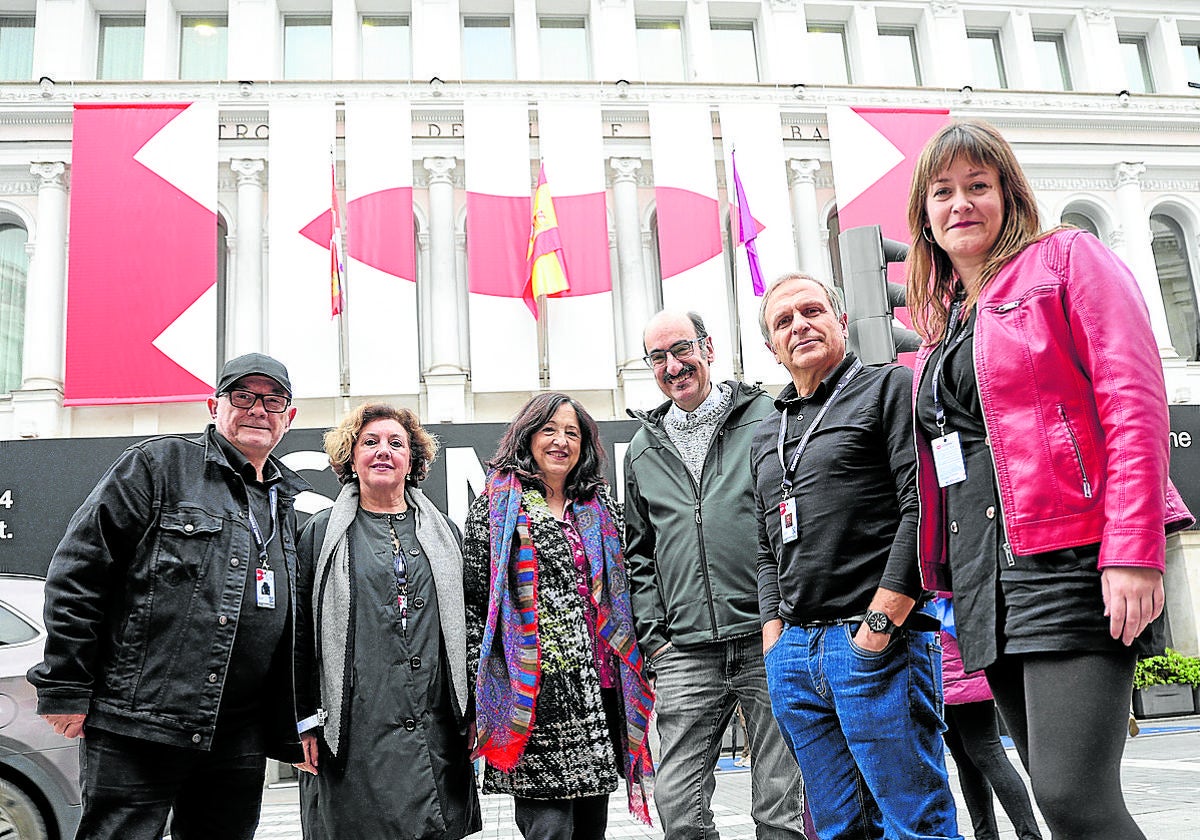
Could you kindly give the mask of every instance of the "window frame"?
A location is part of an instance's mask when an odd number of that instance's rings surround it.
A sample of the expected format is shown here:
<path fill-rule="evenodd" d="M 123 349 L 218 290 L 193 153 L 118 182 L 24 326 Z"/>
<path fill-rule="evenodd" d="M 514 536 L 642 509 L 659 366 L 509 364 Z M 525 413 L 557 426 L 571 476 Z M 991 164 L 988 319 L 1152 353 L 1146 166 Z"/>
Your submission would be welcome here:
<path fill-rule="evenodd" d="M 1196 78 L 1187 78 L 1184 82 L 1195 82 L 1200 85 L 1200 35 L 1191 35 L 1181 37 L 1180 41 L 1181 49 L 1184 53 L 1185 71 L 1185 76 L 1188 71 L 1188 66 L 1189 62 L 1193 56 L 1195 57 L 1196 71 Z"/>
<path fill-rule="evenodd" d="M 365 80 L 400 79 L 412 79 L 412 15 L 407 13 L 390 14 L 360 13 L 358 19 L 359 55 L 359 77 Z M 381 26 L 398 28 L 402 26 L 408 30 L 407 53 L 407 67 L 404 75 L 400 77 L 368 75 L 365 62 L 367 58 L 366 41 L 364 37 L 368 26 L 368 21 L 376 22 L 371 26 L 380 26 L 378 22 L 387 21 Z"/>
<path fill-rule="evenodd" d="M 1065 34 L 1060 32 L 1035 30 L 1032 35 L 1035 45 L 1039 43 L 1054 43 L 1059 71 L 1059 81 L 1063 87 L 1054 89 L 1066 92 L 1074 91 L 1074 86 Z M 1039 66 L 1039 69 L 1044 71 L 1045 68 Z"/>
<path fill-rule="evenodd" d="M 144 79 L 146 20 L 145 15 L 127 14 L 100 14 L 97 21 L 96 79 L 102 81 L 139 81 Z M 116 78 L 108 76 L 103 73 L 105 54 L 105 44 L 106 32 L 110 29 L 140 29 L 142 34 L 140 65 L 137 77 L 129 78 Z"/>
<path fill-rule="evenodd" d="M 29 29 L 29 47 L 27 64 L 23 75 L 12 76 L 11 78 L 0 76 L 1 81 L 29 81 L 32 77 L 34 42 L 34 37 L 36 30 L 36 14 L 22 14 L 14 12 L 0 14 L 0 32 Z"/>
<path fill-rule="evenodd" d="M 460 42 L 464 59 L 462 66 L 462 76 L 465 81 L 516 81 L 516 61 L 515 28 L 513 17 L 509 15 L 470 14 L 461 16 L 460 25 Z M 466 35 L 467 29 L 500 29 L 500 26 L 493 27 L 479 24 L 504 22 L 508 35 L 508 41 L 509 75 L 500 77 L 492 76 L 479 76 L 468 74 L 465 58 L 467 52 Z"/>
<path fill-rule="evenodd" d="M 756 22 L 752 20 L 722 19 L 714 20 L 710 19 L 709 25 L 710 33 L 714 31 L 728 31 L 749 32 L 754 68 L 754 78 L 750 80 L 720 78 L 718 81 L 745 84 L 756 84 L 762 82 L 762 69 L 760 57 Z M 714 53 L 716 49 L 714 44 Z"/>
<path fill-rule="evenodd" d="M 635 49 L 637 54 L 639 73 L 643 81 L 651 83 L 671 83 L 686 82 L 689 77 L 686 31 L 683 18 L 676 18 L 659 16 L 635 17 Z M 637 33 L 644 30 L 669 30 L 678 32 L 679 36 L 680 68 L 680 79 L 646 78 L 641 46 Z"/>
<path fill-rule="evenodd" d="M 304 80 L 321 81 L 332 80 L 333 74 L 333 34 L 332 15 L 325 15 L 305 13 L 287 14 L 282 16 L 283 35 L 280 56 L 281 67 L 280 79 L 287 81 L 297 81 Z M 301 21 L 307 21 L 309 26 L 323 25 L 327 27 L 329 32 L 329 53 L 328 57 L 329 71 L 328 76 L 308 75 L 288 75 L 288 31 L 290 27 L 297 27 L 305 25 Z"/>
<path fill-rule="evenodd" d="M 210 81 L 228 79 L 228 15 L 180 14 L 179 19 L 179 50 L 177 71 L 179 80 L 190 81 Z M 214 77 L 184 76 L 184 32 L 189 22 L 220 21 L 225 34 L 225 45 L 224 68 L 221 75 Z"/>
<path fill-rule="evenodd" d="M 885 25 L 881 24 L 877 26 L 877 36 L 882 37 L 902 37 L 908 40 L 910 50 L 915 87 L 923 87 L 923 77 L 919 54 L 917 30 L 915 26 L 889 24 Z"/>
<path fill-rule="evenodd" d="M 836 21 L 815 21 L 809 20 L 806 25 L 806 34 L 836 34 L 840 37 L 842 49 L 846 82 L 822 82 L 826 84 L 842 84 L 851 85 L 855 84 L 850 52 L 846 22 Z"/>
<path fill-rule="evenodd" d="M 997 80 L 999 85 L 997 89 L 1009 90 L 1009 84 L 1005 64 L 1002 40 L 1002 34 L 998 29 L 978 28 L 967 28 L 966 33 L 967 40 L 989 41 L 993 48 L 992 52 L 995 63 Z M 973 80 L 978 84 L 978 80 L 974 79 L 976 67 L 972 66 L 972 72 Z"/>
<path fill-rule="evenodd" d="M 592 60 L 591 32 L 587 15 L 546 14 L 537 16 L 537 24 L 539 55 L 539 71 L 541 79 L 545 81 L 590 81 L 596 77 Z M 562 77 L 564 76 L 547 76 L 544 54 L 545 46 L 542 40 L 542 32 L 554 29 L 582 31 L 584 51 L 584 72 L 582 76 Z M 565 26 L 559 25 L 543 26 L 544 23 L 558 24 L 571 23 L 579 23 L 579 26 Z"/>
<path fill-rule="evenodd" d="M 1150 58 L 1148 43 L 1145 35 L 1129 33 L 1118 33 L 1118 42 L 1121 47 L 1135 46 L 1141 71 L 1143 90 L 1134 90 L 1131 86 L 1128 90 L 1134 93 L 1156 93 L 1156 88 Z M 1122 50 L 1122 67 L 1124 72 L 1128 69 L 1125 64 L 1126 51 Z M 1126 72 L 1126 84 L 1132 83 Z"/>

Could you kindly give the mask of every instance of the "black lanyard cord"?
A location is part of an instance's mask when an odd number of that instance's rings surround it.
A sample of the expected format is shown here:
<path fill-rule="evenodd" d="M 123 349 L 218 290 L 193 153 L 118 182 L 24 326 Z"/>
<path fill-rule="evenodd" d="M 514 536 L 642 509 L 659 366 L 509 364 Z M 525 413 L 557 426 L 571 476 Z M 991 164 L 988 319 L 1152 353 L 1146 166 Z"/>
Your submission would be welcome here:
<path fill-rule="evenodd" d="M 787 500 L 793 485 L 792 478 L 812 435 L 829 409 L 850 381 L 864 366 L 861 359 L 857 359 L 841 378 L 813 421 L 806 430 L 798 444 L 790 463 L 784 461 L 784 443 L 786 435 L 788 411 L 786 407 L 782 410 L 777 442 L 777 455 L 781 466 L 784 470 L 780 488 L 783 499 Z"/>

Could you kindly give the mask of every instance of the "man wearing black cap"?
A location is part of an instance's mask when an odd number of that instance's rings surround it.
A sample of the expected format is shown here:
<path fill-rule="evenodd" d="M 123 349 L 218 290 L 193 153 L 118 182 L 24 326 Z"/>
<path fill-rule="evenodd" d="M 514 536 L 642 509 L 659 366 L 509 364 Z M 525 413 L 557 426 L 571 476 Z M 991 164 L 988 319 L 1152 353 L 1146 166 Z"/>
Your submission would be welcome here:
<path fill-rule="evenodd" d="M 48 569 L 45 613 L 48 636 L 43 661 L 28 673 L 38 692 L 38 710 L 61 735 L 81 738 L 82 818 L 78 837 L 138 840 L 160 837 L 169 810 L 173 808 L 172 836 L 178 840 L 252 838 L 258 823 L 266 757 L 301 762 L 294 707 L 292 668 L 295 554 L 293 498 L 308 485 L 270 455 L 294 419 L 288 370 L 278 360 L 254 352 L 227 362 L 208 406 L 214 422 L 200 437 L 165 435 L 131 446 L 113 465 L 73 517 Z"/>

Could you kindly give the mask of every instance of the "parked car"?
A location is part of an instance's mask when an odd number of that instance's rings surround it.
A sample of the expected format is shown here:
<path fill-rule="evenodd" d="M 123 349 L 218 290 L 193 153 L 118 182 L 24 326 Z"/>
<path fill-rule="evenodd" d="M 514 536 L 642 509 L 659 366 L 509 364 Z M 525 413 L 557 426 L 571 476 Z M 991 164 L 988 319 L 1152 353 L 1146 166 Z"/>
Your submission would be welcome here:
<path fill-rule="evenodd" d="M 21 575 L 0 575 L 0 840 L 71 840 L 80 820 L 80 797 L 77 740 L 60 737 L 36 712 L 36 693 L 25 677 L 28 669 L 42 660 L 46 634 L 43 622 L 44 579 Z"/>

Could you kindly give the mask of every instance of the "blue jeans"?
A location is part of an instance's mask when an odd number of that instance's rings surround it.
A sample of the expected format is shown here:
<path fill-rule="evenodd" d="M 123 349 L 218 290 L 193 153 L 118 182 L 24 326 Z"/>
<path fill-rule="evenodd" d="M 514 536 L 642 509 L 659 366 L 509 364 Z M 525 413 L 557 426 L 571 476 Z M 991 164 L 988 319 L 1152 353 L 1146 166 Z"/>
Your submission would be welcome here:
<path fill-rule="evenodd" d="M 738 702 L 742 704 L 752 752 L 751 774 L 752 810 L 758 840 L 803 840 L 803 788 L 798 765 L 786 746 L 772 713 L 761 649 L 761 637 L 757 635 L 687 648 L 670 647 L 650 661 L 655 673 L 657 727 L 660 738 L 660 758 L 653 795 L 666 840 L 715 840 L 719 835 L 714 825 L 711 800 L 715 787 L 714 771 L 724 736 Z"/>
<path fill-rule="evenodd" d="M 949 787 L 942 739 L 940 646 L 934 633 L 898 630 L 881 653 L 866 652 L 852 642 L 859 623 L 813 628 L 787 626 L 765 658 L 773 710 L 804 774 L 812 817 L 821 840 L 880 838 L 903 840 L 961 839 L 956 826 L 956 806 Z"/>

